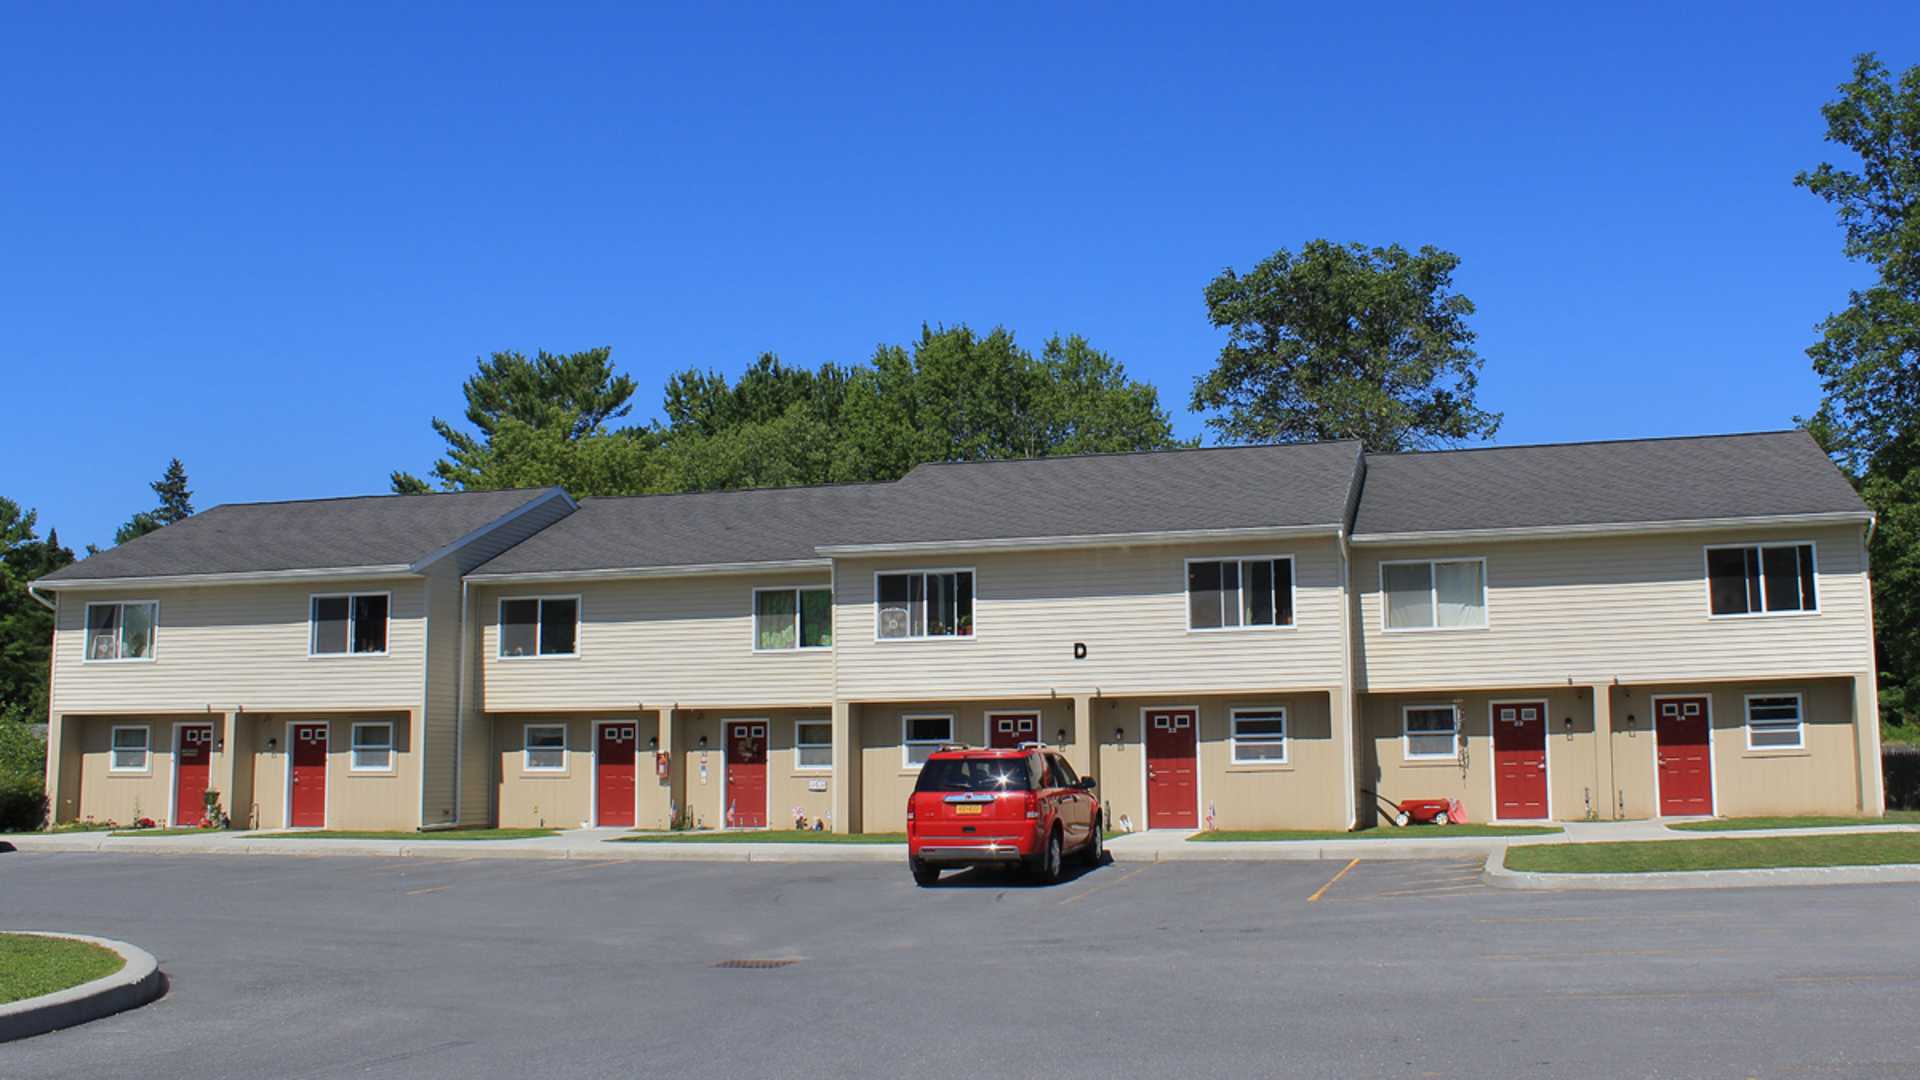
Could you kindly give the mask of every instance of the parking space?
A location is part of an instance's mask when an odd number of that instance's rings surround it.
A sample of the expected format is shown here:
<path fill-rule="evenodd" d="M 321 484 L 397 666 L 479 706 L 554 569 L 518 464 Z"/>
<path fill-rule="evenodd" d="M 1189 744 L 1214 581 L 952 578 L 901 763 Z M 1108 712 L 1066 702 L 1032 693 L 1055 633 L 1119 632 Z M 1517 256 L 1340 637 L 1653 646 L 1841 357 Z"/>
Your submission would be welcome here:
<path fill-rule="evenodd" d="M 1920 944 L 1907 932 L 1920 886 L 1629 894 L 1517 894 L 1481 887 L 1468 862 L 1116 863 L 1037 889 L 1014 877 L 969 871 L 929 890 L 913 886 L 903 866 L 48 854 L 0 856 L 0 889 L 13 924 L 120 936 L 154 950 L 174 984 L 161 1003 L 81 1029 L 0 1047 L 0 1077 L 159 1077 L 952 1075 L 1920 1076 L 1920 1036 L 1902 1018 L 1920 1010 Z"/>

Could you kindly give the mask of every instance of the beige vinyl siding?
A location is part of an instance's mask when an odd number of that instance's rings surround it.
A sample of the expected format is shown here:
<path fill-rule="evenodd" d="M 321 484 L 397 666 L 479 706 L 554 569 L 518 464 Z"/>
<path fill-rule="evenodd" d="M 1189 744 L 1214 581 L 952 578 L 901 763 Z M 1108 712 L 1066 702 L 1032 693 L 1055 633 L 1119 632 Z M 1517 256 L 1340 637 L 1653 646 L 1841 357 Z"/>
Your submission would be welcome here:
<path fill-rule="evenodd" d="M 483 667 L 480 661 L 477 612 L 457 610 L 458 621 L 444 641 L 439 631 L 441 620 L 435 618 L 435 648 L 447 643 L 453 651 L 445 668 L 435 668 L 449 673 L 444 678 L 458 679 L 458 730 L 449 751 L 457 751 L 457 817 L 461 823 L 482 824 L 496 821 L 494 751 L 492 733 L 483 708 Z M 537 506 L 471 542 L 445 561 L 464 574 L 501 554 L 573 512 L 574 506 L 568 498 L 554 498 Z M 462 584 L 456 579 L 450 587 L 457 598 L 461 594 Z"/>
<path fill-rule="evenodd" d="M 425 588 L 420 578 L 275 584 L 60 592 L 55 647 L 58 658 L 52 708 L 55 713 L 225 709 L 242 708 L 248 712 L 419 707 L 425 632 Z M 309 657 L 309 598 L 315 593 L 384 592 L 391 593 L 387 655 Z M 84 663 L 84 621 L 87 602 L 156 600 L 159 606 L 152 661 Z"/>
<path fill-rule="evenodd" d="M 1797 530 L 1760 530 L 1394 547 L 1362 547 L 1355 549 L 1355 579 L 1362 630 L 1356 682 L 1365 689 L 1465 688 L 1672 679 L 1718 679 L 1871 671 L 1871 617 L 1866 605 L 1863 539 L 1858 526 Z M 1709 618 L 1703 549 L 1709 545 L 1811 541 L 1816 548 L 1818 614 Z M 1433 631 L 1384 631 L 1380 562 L 1413 558 L 1485 558 L 1488 622 L 1485 628 Z"/>
<path fill-rule="evenodd" d="M 669 705 L 737 708 L 821 705 L 832 700 L 833 650 L 753 651 L 753 590 L 771 587 L 826 587 L 831 579 L 825 572 L 754 575 L 745 574 L 473 587 L 473 599 L 485 680 L 485 709 L 490 712 L 548 712 L 562 710 L 622 710 Z M 581 623 L 577 657 L 499 658 L 499 601 L 506 596 L 580 596 Z M 843 628 L 835 622 L 836 648 Z"/>
<path fill-rule="evenodd" d="M 1341 566 L 1338 548 L 1331 536 L 1233 544 L 1148 546 L 952 556 L 843 560 L 837 564 L 836 615 L 838 694 L 847 700 L 903 700 L 941 696 L 1015 697 L 1100 691 L 1107 695 L 1320 687 L 1341 682 Z M 1294 556 L 1296 626 L 1289 628 L 1189 631 L 1185 560 L 1257 555 Z M 876 571 L 967 568 L 975 570 L 974 637 L 876 641 Z M 1075 642 L 1087 645 L 1087 658 L 1074 659 Z"/>

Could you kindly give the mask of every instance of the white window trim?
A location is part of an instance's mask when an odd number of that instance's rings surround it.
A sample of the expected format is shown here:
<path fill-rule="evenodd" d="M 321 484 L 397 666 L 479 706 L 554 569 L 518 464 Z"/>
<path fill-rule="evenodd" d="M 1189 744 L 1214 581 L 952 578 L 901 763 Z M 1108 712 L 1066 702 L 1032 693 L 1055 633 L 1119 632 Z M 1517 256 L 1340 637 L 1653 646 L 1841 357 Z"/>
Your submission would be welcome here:
<path fill-rule="evenodd" d="M 560 775 L 568 773 L 571 759 L 570 734 L 570 725 L 566 723 L 523 723 L 522 754 L 522 772 L 543 775 Z M 561 744 L 558 748 L 561 755 L 561 763 L 558 767 L 534 766 L 530 757 L 532 749 L 530 735 L 533 729 L 558 729 L 561 733 Z M 549 746 L 540 749 L 555 749 Z"/>
<path fill-rule="evenodd" d="M 1462 715 L 1460 707 L 1455 703 L 1438 702 L 1432 703 L 1402 705 L 1402 760 L 1432 762 L 1457 760 L 1459 739 L 1461 734 Z M 1409 726 L 1411 712 L 1448 709 L 1453 715 L 1453 729 L 1451 733 L 1450 749 L 1444 754 L 1412 753 Z M 1440 732 L 1422 732 L 1423 735 L 1434 735 Z"/>
<path fill-rule="evenodd" d="M 397 775 L 397 748 L 395 744 L 394 725 L 393 721 L 365 721 L 351 723 L 348 757 L 349 772 L 353 774 L 370 775 Z M 358 762 L 358 733 L 364 728 L 386 728 L 387 734 L 386 750 L 387 758 L 386 766 L 378 768 L 361 767 Z"/>
<path fill-rule="evenodd" d="M 111 728 L 108 752 L 108 773 L 115 775 L 151 775 L 153 758 L 151 725 L 116 725 Z M 115 765 L 117 753 L 115 746 L 120 731 L 142 731 L 145 736 L 143 763 L 139 768 L 122 768 Z"/>
<path fill-rule="evenodd" d="M 794 722 L 794 770 L 800 772 L 831 772 L 833 768 L 831 759 L 832 739 L 832 721 L 829 717 L 824 719 L 816 718 L 797 718 Z M 808 724 L 828 727 L 828 741 L 824 743 L 803 743 L 800 737 L 800 729 Z M 803 747 L 807 749 L 817 749 L 826 748 L 829 752 L 829 762 L 825 765 L 806 765 L 801 762 L 800 751 Z"/>
<path fill-rule="evenodd" d="M 309 631 L 308 658 L 327 660 L 358 658 L 385 657 L 390 655 L 394 618 L 393 598 L 391 591 L 371 591 L 344 593 L 315 593 L 308 596 L 308 611 Z M 387 620 L 386 647 L 376 652 L 353 652 L 352 647 L 356 621 L 354 599 L 366 596 L 385 596 L 387 603 Z M 322 653 L 316 651 L 318 622 L 315 616 L 314 605 L 317 600 L 345 598 L 348 602 L 347 637 L 347 650 L 337 653 Z"/>
<path fill-rule="evenodd" d="M 832 586 L 816 585 L 757 587 L 752 590 L 752 605 L 749 616 L 753 652 L 759 654 L 783 654 L 797 652 L 831 652 L 832 644 L 809 646 L 801 644 L 801 609 L 800 594 L 813 591 L 824 592 L 829 595 L 829 613 L 834 612 L 835 607 Z M 790 593 L 794 595 L 794 612 L 793 627 L 795 645 L 784 648 L 763 648 L 758 643 L 758 596 L 763 593 Z"/>
<path fill-rule="evenodd" d="M 577 660 L 583 653 L 584 602 L 580 593 L 502 596 L 497 601 L 495 626 L 496 646 L 494 659 L 509 662 Z M 574 650 L 570 653 L 542 654 L 539 650 L 540 629 L 544 621 L 544 602 L 573 600 L 575 604 Z M 536 612 L 534 652 L 524 656 L 510 656 L 505 653 L 504 604 L 512 601 L 539 601 L 540 605 Z"/>
<path fill-rule="evenodd" d="M 1185 601 L 1186 629 L 1191 633 L 1225 633 L 1291 631 L 1298 629 L 1299 613 L 1297 600 L 1298 580 L 1298 565 L 1294 555 L 1290 554 L 1265 554 L 1205 556 L 1188 557 L 1183 560 L 1181 593 Z M 1224 563 L 1231 561 L 1240 564 L 1240 579 L 1244 587 L 1246 562 L 1285 561 L 1289 564 L 1289 608 L 1293 621 L 1287 624 L 1196 627 L 1192 625 L 1191 565 L 1195 563 Z"/>
<path fill-rule="evenodd" d="M 1249 766 L 1275 766 L 1290 764 L 1290 745 L 1291 727 L 1289 710 L 1283 705 L 1233 707 L 1229 711 L 1230 764 Z M 1281 749 L 1279 758 L 1254 758 L 1242 759 L 1239 755 L 1242 740 L 1237 731 L 1237 723 L 1243 714 L 1275 714 L 1279 715 L 1282 727 L 1281 733 L 1277 740 L 1271 736 L 1259 736 L 1248 739 L 1248 745 L 1272 746 L 1277 743 Z"/>
<path fill-rule="evenodd" d="M 1706 545 L 1702 546 L 1703 594 L 1708 619 L 1714 621 L 1765 618 L 1788 618 L 1819 615 L 1822 590 L 1819 579 L 1817 542 L 1810 540 L 1793 540 Z M 1712 581 L 1710 569 L 1710 553 L 1717 550 L 1734 550 L 1782 548 L 1795 548 L 1803 546 L 1808 548 L 1814 581 L 1815 607 L 1810 609 L 1775 611 L 1766 610 L 1767 584 L 1764 568 L 1760 576 L 1761 600 L 1762 610 L 1739 613 L 1717 613 L 1713 612 Z"/>
<path fill-rule="evenodd" d="M 1804 696 L 1797 692 L 1758 693 L 1748 694 L 1744 696 L 1743 722 L 1747 751 L 1759 754 L 1787 752 L 1792 753 L 1804 752 L 1806 748 L 1805 728 L 1806 724 Z M 1753 719 L 1752 714 L 1753 702 L 1757 699 L 1789 699 L 1795 702 L 1797 717 L 1795 728 L 1797 741 L 1791 745 L 1756 746 L 1753 741 Z"/>
<path fill-rule="evenodd" d="M 974 567 L 905 568 L 875 571 L 873 583 L 874 613 L 873 631 L 875 643 L 971 641 L 978 640 L 980 602 L 979 577 Z M 923 576 L 961 573 L 971 575 L 973 583 L 972 598 L 972 632 L 968 634 L 922 635 L 893 638 L 880 636 L 880 620 L 881 604 L 879 582 L 883 576 Z"/>
<path fill-rule="evenodd" d="M 1445 633 L 1485 631 L 1491 627 L 1491 590 L 1487 567 L 1487 558 L 1483 556 L 1462 556 L 1419 559 L 1382 560 L 1377 568 L 1381 614 L 1381 629 L 1383 633 L 1396 634 L 1441 632 Z M 1438 626 L 1437 564 L 1477 562 L 1480 567 L 1483 622 L 1477 625 L 1457 626 Z M 1435 625 L 1422 627 L 1394 627 L 1390 625 L 1390 600 L 1384 579 L 1386 567 L 1402 565 L 1427 565 L 1430 569 L 1430 599 L 1433 606 Z"/>
<path fill-rule="evenodd" d="M 159 635 L 158 630 L 160 623 L 160 603 L 156 600 L 97 601 L 85 603 L 81 631 L 82 664 L 127 664 L 152 663 L 156 659 Z M 127 606 L 151 606 L 153 610 L 152 624 L 153 630 L 152 641 L 147 655 L 143 657 L 116 657 L 109 659 L 94 659 L 90 657 L 91 609 L 99 606 L 111 606 L 123 608 Z M 116 622 L 116 633 L 124 631 L 124 610 Z"/>
<path fill-rule="evenodd" d="M 937 747 L 954 743 L 957 721 L 955 714 L 948 712 L 918 712 L 901 714 L 902 770 L 918 771 L 920 764 L 912 762 L 909 757 L 910 747 L 924 746 Z M 912 722 L 917 719 L 941 719 L 947 722 L 947 737 L 936 740 L 913 740 L 908 737 Z"/>

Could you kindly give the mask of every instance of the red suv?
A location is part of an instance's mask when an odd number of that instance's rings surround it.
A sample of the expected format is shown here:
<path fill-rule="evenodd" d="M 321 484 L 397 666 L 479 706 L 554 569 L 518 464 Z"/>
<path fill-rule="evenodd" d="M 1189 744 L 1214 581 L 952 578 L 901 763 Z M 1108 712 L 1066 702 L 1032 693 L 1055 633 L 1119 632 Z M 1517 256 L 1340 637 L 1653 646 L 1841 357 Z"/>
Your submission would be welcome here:
<path fill-rule="evenodd" d="M 956 746 L 935 751 L 923 764 L 906 812 L 910 869 L 917 884 L 933 885 L 943 868 L 1020 864 L 1048 883 L 1059 879 L 1065 855 L 1077 852 L 1088 865 L 1098 865 L 1103 857 L 1102 821 L 1093 778 L 1079 778 L 1061 753 L 1038 745 L 1011 749 L 978 749 Z"/>

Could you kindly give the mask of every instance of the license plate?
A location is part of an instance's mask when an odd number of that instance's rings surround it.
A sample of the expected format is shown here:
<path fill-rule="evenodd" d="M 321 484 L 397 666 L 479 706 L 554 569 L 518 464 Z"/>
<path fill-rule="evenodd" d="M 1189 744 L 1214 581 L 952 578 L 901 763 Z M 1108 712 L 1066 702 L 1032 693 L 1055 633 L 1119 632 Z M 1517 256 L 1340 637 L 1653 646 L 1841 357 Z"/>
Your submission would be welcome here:
<path fill-rule="evenodd" d="M 980 804 L 959 804 L 954 807 L 955 814 L 959 816 L 976 815 L 982 814 L 984 807 Z"/>

